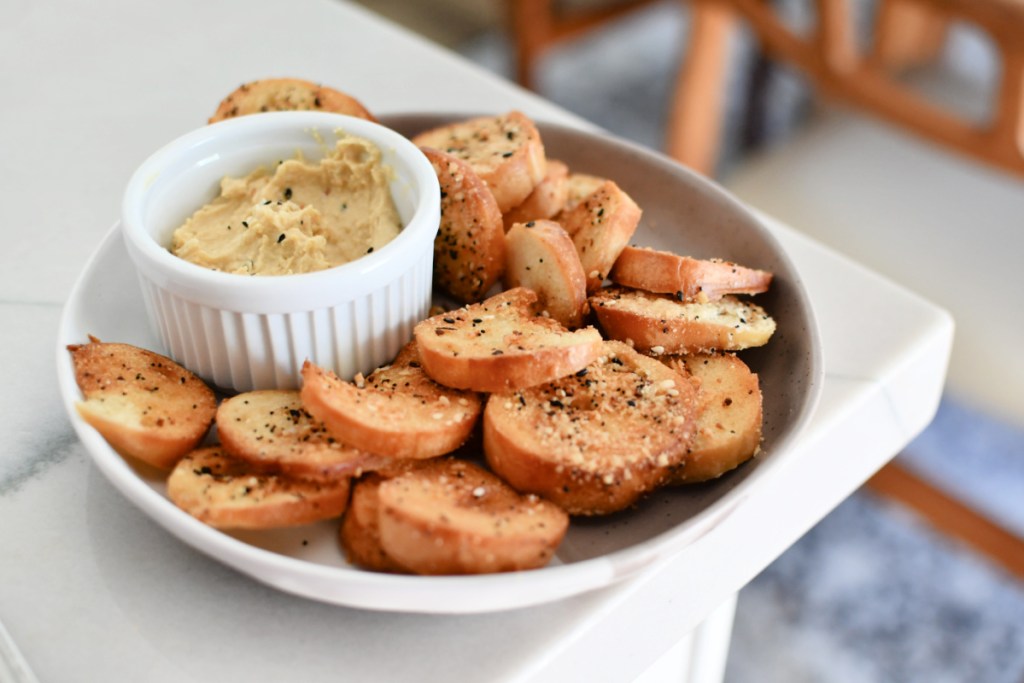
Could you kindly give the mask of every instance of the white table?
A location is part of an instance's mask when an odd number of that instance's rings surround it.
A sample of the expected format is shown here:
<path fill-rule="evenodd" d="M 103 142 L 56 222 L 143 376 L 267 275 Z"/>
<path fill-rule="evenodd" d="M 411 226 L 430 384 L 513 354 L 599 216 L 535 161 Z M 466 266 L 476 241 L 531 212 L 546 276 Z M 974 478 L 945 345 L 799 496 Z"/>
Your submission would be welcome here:
<path fill-rule="evenodd" d="M 0 616 L 42 681 L 416 680 L 556 680 L 629 681 L 641 676 L 710 681 L 721 678 L 735 596 L 740 589 L 923 429 L 936 410 L 952 337 L 952 322 L 943 311 L 767 218 L 794 259 L 812 295 L 824 341 L 827 373 L 821 405 L 786 469 L 762 484 L 727 520 L 667 564 L 617 586 L 544 606 L 490 615 L 447 617 L 370 612 L 320 604 L 271 590 L 189 549 L 137 512 L 92 466 L 63 413 L 55 385 L 54 340 L 61 307 L 86 259 L 118 216 L 121 191 L 132 169 L 159 144 L 203 123 L 222 96 L 243 81 L 280 74 L 327 82 L 357 95 L 374 111 L 496 111 L 516 107 L 537 118 L 584 125 L 567 113 L 357 8 L 328 0 L 290 0 L 33 2 L 4 0 L 0 47 L 4 74 L 0 115 L 1 175 L 6 196 L 0 275 L 3 443 L 0 460 Z"/>

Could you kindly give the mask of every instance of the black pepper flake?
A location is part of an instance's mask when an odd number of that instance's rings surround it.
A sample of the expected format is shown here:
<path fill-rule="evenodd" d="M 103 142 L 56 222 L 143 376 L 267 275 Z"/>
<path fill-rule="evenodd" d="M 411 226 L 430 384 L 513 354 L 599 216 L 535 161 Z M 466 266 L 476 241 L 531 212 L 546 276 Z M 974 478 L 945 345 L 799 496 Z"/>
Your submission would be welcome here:
<path fill-rule="evenodd" d="M 510 152 L 506 152 L 501 155 L 504 158 L 509 158 L 513 156 L 513 152 L 509 151 Z"/>
<path fill-rule="evenodd" d="M 285 200 L 290 200 L 292 196 L 292 189 L 290 188 L 285 188 L 283 194 Z"/>
<path fill-rule="evenodd" d="M 367 254 L 371 253 L 374 251 L 374 247 L 372 246 L 370 246 L 367 250 Z"/>
<path fill-rule="evenodd" d="M 243 227 L 247 229 L 249 226 L 248 222 L 243 220 L 242 223 Z"/>
<path fill-rule="evenodd" d="M 277 240 L 278 245 L 279 244 L 284 241 L 286 237 L 284 233 L 280 234 Z"/>

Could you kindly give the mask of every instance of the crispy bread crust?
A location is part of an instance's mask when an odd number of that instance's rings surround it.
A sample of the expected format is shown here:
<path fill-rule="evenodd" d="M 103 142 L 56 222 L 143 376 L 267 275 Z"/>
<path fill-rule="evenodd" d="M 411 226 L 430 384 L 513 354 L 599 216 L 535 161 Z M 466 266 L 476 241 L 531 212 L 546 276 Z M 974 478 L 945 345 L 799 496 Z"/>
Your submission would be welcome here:
<path fill-rule="evenodd" d="M 222 401 L 217 411 L 218 436 L 226 453 L 248 463 L 253 469 L 308 479 L 334 479 L 377 468 L 390 460 L 344 443 L 332 435 L 323 423 L 309 412 L 296 390 L 259 390 L 240 394 Z"/>
<path fill-rule="evenodd" d="M 350 481 L 346 476 L 330 482 L 316 482 L 275 475 L 256 473 L 243 461 L 231 457 L 217 446 L 197 450 L 182 458 L 172 471 L 167 482 L 167 495 L 176 505 L 203 522 L 217 528 L 266 529 L 300 525 L 342 516 L 348 501 Z"/>
<path fill-rule="evenodd" d="M 536 292 L 538 298 L 536 307 L 569 329 L 575 329 L 581 325 L 586 305 L 586 281 L 582 265 L 571 238 L 557 222 L 539 219 L 513 225 L 508 232 L 504 283 L 506 288 L 525 287 Z"/>
<path fill-rule="evenodd" d="M 415 342 L 409 342 L 392 364 L 374 371 L 369 377 L 351 382 L 342 381 L 334 374 L 307 361 L 302 368 L 303 384 L 301 395 L 307 410 L 318 418 L 336 438 L 362 450 L 395 458 L 428 458 L 452 452 L 461 446 L 469 436 L 482 409 L 481 400 L 475 393 L 448 388 L 433 381 L 422 368 Z"/>
<path fill-rule="evenodd" d="M 755 294 L 767 292 L 773 275 L 766 271 L 747 268 L 731 262 L 716 259 L 704 260 L 653 249 L 627 246 L 620 254 L 609 274 L 609 279 L 616 284 L 649 292 L 672 294 L 680 301 L 703 300 L 716 300 L 727 294 Z"/>
<path fill-rule="evenodd" d="M 685 460 L 673 473 L 669 483 L 674 484 L 695 483 L 714 479 L 737 467 L 756 455 L 760 447 L 762 420 L 762 398 L 758 378 L 743 361 L 732 353 L 680 356 L 665 360 L 666 364 L 692 379 L 698 388 L 699 414 L 695 436 Z"/>
<path fill-rule="evenodd" d="M 571 235 L 585 273 L 588 294 L 599 288 L 622 251 L 627 245 L 638 227 L 642 212 L 635 202 L 615 182 L 608 180 L 572 209 L 562 214 L 558 220 L 565 230 Z"/>
<path fill-rule="evenodd" d="M 224 99 L 208 122 L 212 124 L 229 118 L 268 111 L 313 110 L 338 113 L 374 121 L 378 120 L 359 101 L 344 92 L 301 79 L 287 78 L 263 79 L 243 84 Z"/>
<path fill-rule="evenodd" d="M 578 374 L 534 388 L 490 396 L 484 410 L 484 451 L 490 468 L 517 490 L 539 494 L 575 515 L 601 515 L 623 510 L 668 479 L 674 468 L 682 463 L 694 432 L 697 410 L 696 391 L 692 384 L 663 364 L 638 353 L 621 342 L 605 342 L 603 356 Z"/>
<path fill-rule="evenodd" d="M 75 406 L 81 417 L 98 431 L 118 452 L 162 469 L 168 469 L 200 443 L 211 426 L 216 409 L 216 400 L 212 391 L 195 375 L 170 359 L 150 351 L 126 344 L 94 341 L 87 344 L 69 346 L 75 370 L 76 381 L 85 398 Z"/>
<path fill-rule="evenodd" d="M 561 161 L 553 160 L 547 160 L 547 173 L 530 195 L 519 205 L 503 213 L 504 228 L 507 232 L 515 223 L 543 219 L 549 219 L 557 214 L 564 207 L 568 194 L 568 166 Z"/>
<path fill-rule="evenodd" d="M 537 297 L 535 293 L 525 288 L 515 288 L 494 296 L 483 302 L 431 317 L 415 326 L 414 333 L 423 367 L 431 378 L 445 386 L 482 392 L 494 392 L 540 384 L 579 371 L 600 354 L 602 341 L 597 329 L 587 328 L 570 332 L 553 320 L 534 315 L 532 309 Z"/>
<path fill-rule="evenodd" d="M 443 458 L 430 461 L 381 483 L 378 492 L 380 546 L 389 558 L 419 574 L 470 574 L 525 570 L 544 566 L 549 562 L 567 530 L 569 516 L 554 504 L 531 495 L 521 495 L 488 471 L 468 461 Z"/>
<path fill-rule="evenodd" d="M 546 160 L 544 148 L 539 132 L 533 122 L 521 112 L 512 111 L 504 115 L 479 117 L 442 126 L 416 135 L 412 139 L 417 146 L 434 148 L 466 161 L 491 190 L 501 212 L 505 212 L 522 203 L 546 175 Z"/>
<path fill-rule="evenodd" d="M 609 338 L 632 342 L 637 349 L 657 354 L 685 354 L 716 350 L 734 351 L 764 345 L 775 331 L 775 322 L 760 306 L 727 295 L 715 302 L 680 302 L 671 296 L 615 287 L 610 287 L 598 291 L 589 298 L 591 309 L 596 315 L 600 326 Z"/>
<path fill-rule="evenodd" d="M 421 149 L 435 170 L 441 187 L 441 220 L 434 246 L 434 281 L 437 286 L 463 303 L 479 301 L 501 276 L 504 268 L 505 240 L 501 213 L 490 191 L 467 162 L 433 148 L 425 147 Z"/>

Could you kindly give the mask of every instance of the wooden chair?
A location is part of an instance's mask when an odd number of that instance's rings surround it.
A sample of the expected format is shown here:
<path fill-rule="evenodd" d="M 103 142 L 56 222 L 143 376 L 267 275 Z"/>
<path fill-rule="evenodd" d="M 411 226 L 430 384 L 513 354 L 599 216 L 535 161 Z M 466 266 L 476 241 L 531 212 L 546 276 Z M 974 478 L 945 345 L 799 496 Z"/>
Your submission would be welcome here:
<path fill-rule="evenodd" d="M 508 0 L 507 5 L 509 20 L 515 45 L 515 77 L 520 84 L 530 89 L 535 86 L 534 70 L 536 64 L 547 50 L 561 42 L 571 39 L 600 26 L 605 25 L 645 6 L 652 4 L 655 0 L 594 0 L 590 2 L 569 2 L 554 0 Z"/>
<path fill-rule="evenodd" d="M 1024 250 L 1024 124 L 1024 0 L 879 0 L 870 44 L 863 50 L 855 33 L 851 0 L 815 0 L 815 27 L 805 35 L 790 30 L 777 15 L 770 0 L 687 0 L 690 31 L 674 88 L 665 145 L 669 154 L 702 173 L 714 176 L 720 153 L 729 63 L 729 41 L 742 23 L 751 29 L 765 57 L 800 74 L 818 96 L 854 114 L 796 142 L 795 156 L 774 158 L 771 151 L 721 181 L 743 199 L 901 281 L 952 310 L 959 326 L 958 345 L 966 339 L 968 351 L 954 358 L 950 375 L 955 381 L 971 374 L 981 352 L 971 340 L 1024 337 L 1024 330 L 999 330 L 1000 320 L 989 320 L 973 311 L 971 298 L 944 299 L 947 289 L 913 276 L 907 264 L 920 262 L 918 270 L 939 270 L 974 297 L 986 297 L 984 263 L 952 262 L 957 254 L 936 254 L 927 230 L 949 224 L 970 244 L 973 236 L 1000 229 L 998 223 L 1015 222 L 1017 252 Z M 968 22 L 989 35 L 1001 59 L 1002 69 L 989 117 L 973 121 L 924 97 L 901 79 L 906 72 L 933 62 L 943 48 L 951 22 Z M 868 483 L 875 491 L 911 506 L 946 534 L 972 545 L 1015 575 L 1024 577 L 1024 541 L 895 460 Z M 511 2 L 519 83 L 532 86 L 535 62 L 550 45 L 618 17 L 644 2 L 597 9 L 573 17 L 557 16 L 550 0 Z M 1002 203 L 1002 213 L 973 228 L 968 214 L 957 227 L 948 204 L 958 196 L 951 185 L 979 198 L 981 214 Z M 1007 367 L 986 372 L 1006 371 L 1008 383 L 1017 386 L 988 404 L 995 408 L 1024 383 L 1024 360 L 1015 359 Z M 1019 266 L 1006 282 L 1012 291 L 997 300 L 1008 312 L 1024 287 Z M 883 176 L 887 165 L 898 167 L 899 183 L 888 177 L 880 179 L 881 189 L 849 188 L 868 176 Z M 928 216 L 925 198 L 930 191 L 944 195 L 947 205 Z M 884 149 L 888 157 L 854 163 L 869 145 Z M 1024 425 L 1024 404 L 1002 412 Z M 856 115 L 885 123 L 857 129 Z M 856 205 L 862 202 L 880 204 L 875 215 Z M 843 172 L 831 186 L 823 178 L 838 168 Z M 974 389 L 973 399 L 986 400 L 984 387 Z M 990 256 L 999 244 L 980 244 Z M 966 245 L 959 258 L 970 259 Z M 829 148 L 823 157 L 815 148 Z M 928 143 L 905 142 L 912 137 Z"/>
<path fill-rule="evenodd" d="M 728 41 L 741 22 L 751 29 L 765 57 L 798 73 L 819 98 L 838 105 L 838 114 L 801 139 L 780 144 L 721 181 L 736 194 L 784 221 L 882 271 L 950 309 L 958 323 L 957 344 L 968 351 L 953 355 L 950 374 L 953 389 L 965 391 L 969 398 L 1024 426 L 1024 363 L 988 364 L 985 356 L 999 356 L 997 339 L 1016 337 L 1001 324 L 1009 318 L 1020 319 L 1019 295 L 1024 289 L 1019 266 L 1001 274 L 992 273 L 1002 250 L 1024 250 L 1024 43 L 1024 3 L 1019 0 L 880 0 L 868 47 L 860 50 L 849 0 L 815 0 L 816 22 L 803 36 L 786 27 L 766 0 L 691 0 L 690 32 L 674 93 L 667 135 L 667 152 L 680 161 L 710 176 L 715 173 L 725 108 Z M 872 490 L 911 506 L 941 531 L 972 546 L 1018 577 L 1024 577 L 1024 540 L 904 466 L 898 458 L 868 482 Z M 971 120 L 923 95 L 902 77 L 909 71 L 930 64 L 940 53 L 952 22 L 966 22 L 989 36 L 1002 66 L 987 119 Z M 957 236 L 948 250 L 937 244 L 944 232 Z M 902 140 L 911 135 L 921 143 Z"/>
<path fill-rule="evenodd" d="M 816 0 L 817 25 L 809 35 L 799 35 L 786 27 L 766 0 L 691 0 L 691 33 L 672 104 L 667 146 L 669 154 L 698 170 L 711 174 L 720 136 L 716 126 L 723 114 L 725 51 L 730 35 L 742 19 L 753 30 L 764 53 L 800 71 L 819 93 L 1011 173 L 1024 177 L 1024 4 L 1018 0 L 881 0 L 871 50 L 863 55 L 857 48 L 850 0 Z M 990 35 L 1001 56 L 1003 67 L 994 114 L 988 122 L 966 121 L 921 96 L 895 79 L 901 69 L 932 60 L 941 48 L 948 21 L 961 20 L 973 23 Z"/>

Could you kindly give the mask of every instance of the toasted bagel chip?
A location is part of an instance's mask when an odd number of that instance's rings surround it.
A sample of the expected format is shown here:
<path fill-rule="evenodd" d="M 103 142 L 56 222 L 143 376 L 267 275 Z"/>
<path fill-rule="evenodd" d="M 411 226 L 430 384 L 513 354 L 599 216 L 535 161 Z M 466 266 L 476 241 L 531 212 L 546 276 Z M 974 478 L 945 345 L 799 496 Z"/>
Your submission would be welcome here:
<path fill-rule="evenodd" d="M 491 193 L 468 163 L 454 156 L 428 147 L 420 148 L 433 166 L 441 188 L 441 220 L 434 244 L 434 281 L 437 286 L 463 303 L 479 301 L 501 276 L 504 266 L 505 238 L 500 210 Z"/>
<path fill-rule="evenodd" d="M 491 394 L 484 410 L 484 453 L 491 469 L 518 491 L 535 493 L 554 502 L 573 515 L 603 515 L 623 510 L 663 483 L 683 461 L 694 434 L 697 412 L 696 390 L 691 383 L 663 364 L 640 354 L 621 342 L 604 342 L 603 355 L 578 373 L 543 385 L 517 391 Z"/>
<path fill-rule="evenodd" d="M 533 309 L 538 297 L 533 291 L 520 287 L 503 292 L 482 302 L 428 318 L 413 329 L 423 367 L 431 378 L 445 386 L 482 392 L 500 391 L 543 383 L 582 369 L 600 353 L 602 340 L 597 330 L 589 327 L 571 332 L 554 320 L 535 315 Z"/>
<path fill-rule="evenodd" d="M 568 166 L 561 161 L 553 160 L 548 160 L 546 174 L 530 195 L 519 205 L 503 213 L 503 220 L 506 232 L 516 223 L 542 219 L 550 219 L 563 209 L 568 195 Z"/>
<path fill-rule="evenodd" d="M 776 323 L 760 306 L 728 295 L 714 302 L 679 302 L 672 296 L 616 287 L 610 287 L 598 291 L 589 298 L 591 309 L 596 315 L 600 326 L 609 338 L 633 343 L 637 349 L 654 354 L 686 354 L 717 350 L 734 351 L 766 344 L 775 331 Z"/>
<path fill-rule="evenodd" d="M 79 415 L 102 435 L 117 452 L 166 470 L 201 442 L 213 422 L 216 406 L 215 395 L 201 379 L 169 358 L 128 344 L 103 342 L 93 339 L 90 343 L 69 346 L 77 383 L 83 394 L 83 400 L 75 405 Z"/>
<path fill-rule="evenodd" d="M 417 146 L 436 149 L 466 161 L 491 190 L 500 212 L 505 212 L 522 203 L 542 180 L 546 172 L 546 160 L 543 143 L 534 123 L 522 112 L 512 111 L 504 115 L 479 117 L 442 126 L 416 135 L 412 139 Z"/>
<path fill-rule="evenodd" d="M 383 550 L 380 540 L 379 517 L 380 506 L 379 497 L 379 486 L 388 478 L 380 473 L 374 472 L 366 475 L 354 482 L 349 505 L 339 530 L 339 541 L 349 563 L 373 571 L 396 573 L 410 573 Z"/>
<path fill-rule="evenodd" d="M 263 529 L 302 525 L 341 516 L 348 502 L 350 478 L 344 477 L 331 481 L 320 482 L 255 472 L 248 463 L 230 456 L 221 447 L 208 447 L 193 452 L 181 459 L 172 471 L 167 482 L 167 495 L 176 505 L 201 521 L 216 528 Z"/>
<path fill-rule="evenodd" d="M 601 286 L 610 270 L 638 227 L 642 212 L 635 202 L 614 181 L 605 181 L 602 185 L 569 211 L 563 212 L 558 221 L 572 237 L 587 279 L 587 292 L 592 292 Z"/>
<path fill-rule="evenodd" d="M 389 459 L 343 442 L 332 435 L 322 421 L 312 415 L 303 403 L 299 390 L 258 390 L 240 394 L 222 401 L 217 411 L 218 436 L 225 451 L 234 457 L 249 463 L 252 468 L 307 479 L 334 479 L 378 468 L 389 463 Z"/>
<path fill-rule="evenodd" d="M 694 438 L 684 462 L 674 472 L 669 483 L 676 484 L 696 483 L 714 479 L 734 469 L 756 455 L 760 447 L 762 422 L 762 398 L 758 378 L 740 358 L 730 352 L 673 357 L 665 360 L 666 364 L 696 381 L 699 415 Z"/>
<path fill-rule="evenodd" d="M 755 294 L 767 292 L 773 276 L 770 272 L 749 268 L 719 259 L 704 260 L 653 249 L 627 246 L 619 256 L 609 274 L 609 279 L 616 284 L 649 292 L 672 294 L 680 301 L 714 301 L 727 294 Z"/>
<path fill-rule="evenodd" d="M 239 116 L 272 111 L 313 110 L 344 114 L 373 121 L 378 121 L 357 99 L 341 91 L 305 80 L 292 78 L 261 79 L 244 84 L 224 98 L 208 122 L 212 123 Z"/>
<path fill-rule="evenodd" d="M 581 262 L 570 237 L 558 223 L 546 220 L 535 220 L 516 224 L 508 230 L 504 283 L 506 288 L 525 287 L 534 291 L 538 298 L 536 307 L 568 328 L 575 329 L 581 325 L 586 303 L 586 280 Z"/>
<path fill-rule="evenodd" d="M 377 369 L 369 377 L 351 382 L 342 381 L 334 374 L 307 361 L 302 368 L 303 382 L 301 393 L 304 406 L 321 421 L 336 438 L 362 450 L 396 458 L 422 459 L 450 453 L 460 447 L 469 436 L 482 409 L 480 398 L 474 392 L 456 390 L 436 383 L 423 370 L 415 342 L 409 342 L 390 365 Z"/>
<path fill-rule="evenodd" d="M 485 469 L 465 460 L 442 458 L 428 461 L 381 483 L 378 490 L 380 546 L 388 558 L 418 574 L 474 574 L 524 570 L 541 567 L 548 564 L 568 528 L 568 515 L 557 506 L 534 495 L 521 495 Z"/>

